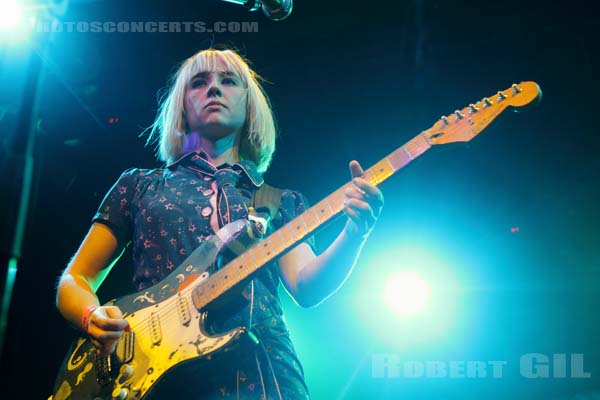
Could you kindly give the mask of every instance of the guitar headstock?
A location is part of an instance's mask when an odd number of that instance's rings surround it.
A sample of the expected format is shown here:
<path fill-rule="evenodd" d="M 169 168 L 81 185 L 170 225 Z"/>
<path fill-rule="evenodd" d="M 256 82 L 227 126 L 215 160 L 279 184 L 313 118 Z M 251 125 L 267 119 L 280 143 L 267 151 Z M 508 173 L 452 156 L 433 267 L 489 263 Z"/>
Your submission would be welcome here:
<path fill-rule="evenodd" d="M 518 84 L 514 84 L 509 88 L 468 106 L 449 115 L 441 117 L 432 127 L 422 133 L 430 144 L 434 145 L 455 142 L 464 142 L 469 141 L 482 131 L 486 127 L 503 111 L 509 106 L 514 107 L 522 107 L 530 104 L 535 100 L 541 98 L 541 90 L 535 82 L 529 81 Z"/>

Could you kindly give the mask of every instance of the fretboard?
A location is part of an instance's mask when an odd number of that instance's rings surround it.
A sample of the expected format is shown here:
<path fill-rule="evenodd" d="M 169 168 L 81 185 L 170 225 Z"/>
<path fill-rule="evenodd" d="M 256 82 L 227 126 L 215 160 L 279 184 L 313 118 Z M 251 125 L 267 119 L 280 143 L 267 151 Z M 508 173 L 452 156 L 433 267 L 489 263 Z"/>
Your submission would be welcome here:
<path fill-rule="evenodd" d="M 477 135 L 508 107 L 522 107 L 528 105 L 541 98 L 541 90 L 534 81 L 517 83 L 505 90 L 484 98 L 478 102 L 441 118 L 430 128 L 424 131 L 365 171 L 362 177 L 374 185 L 378 185 L 429 149 L 434 144 L 469 141 Z M 349 182 L 246 251 L 210 277 L 193 290 L 194 303 L 196 307 L 201 308 L 209 303 L 274 259 L 304 240 L 343 212 L 344 191 L 354 183 Z"/>
<path fill-rule="evenodd" d="M 325 198 L 320 201 L 295 218 L 231 261 L 194 289 L 193 294 L 195 307 L 201 308 L 211 302 L 267 264 L 309 237 L 317 230 L 323 227 L 342 213 L 346 189 L 353 185 L 352 181 L 348 182 Z M 420 134 L 366 170 L 362 176 L 366 180 L 372 184 L 378 185 L 390 177 L 431 147 L 424 134 Z"/>

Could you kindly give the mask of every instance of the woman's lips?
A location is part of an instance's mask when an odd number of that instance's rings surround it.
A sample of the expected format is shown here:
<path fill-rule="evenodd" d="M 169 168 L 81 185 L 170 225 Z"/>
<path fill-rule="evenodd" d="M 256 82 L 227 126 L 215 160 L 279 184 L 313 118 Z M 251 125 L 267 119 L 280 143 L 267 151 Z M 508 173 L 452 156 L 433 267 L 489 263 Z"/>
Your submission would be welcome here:
<path fill-rule="evenodd" d="M 216 102 L 212 101 L 214 102 L 209 102 L 205 107 L 205 109 L 212 107 L 222 107 L 226 108 L 227 107 L 223 104 L 219 102 Z"/>

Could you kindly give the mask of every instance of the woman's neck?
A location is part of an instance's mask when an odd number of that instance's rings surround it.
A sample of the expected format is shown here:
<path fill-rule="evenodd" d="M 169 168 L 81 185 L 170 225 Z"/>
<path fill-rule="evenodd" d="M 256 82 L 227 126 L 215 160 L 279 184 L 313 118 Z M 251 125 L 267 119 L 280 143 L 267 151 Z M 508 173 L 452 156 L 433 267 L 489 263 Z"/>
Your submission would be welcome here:
<path fill-rule="evenodd" d="M 190 150 L 197 150 L 205 152 L 209 158 L 209 160 L 213 165 L 218 166 L 226 163 L 232 165 L 238 161 L 239 162 L 236 139 L 235 135 L 229 135 L 223 138 L 216 140 L 209 140 L 196 133 L 192 133 L 188 137 L 191 143 L 188 142 L 188 146 L 183 147 L 193 147 Z M 193 143 L 193 146 L 189 146 L 189 145 Z"/>

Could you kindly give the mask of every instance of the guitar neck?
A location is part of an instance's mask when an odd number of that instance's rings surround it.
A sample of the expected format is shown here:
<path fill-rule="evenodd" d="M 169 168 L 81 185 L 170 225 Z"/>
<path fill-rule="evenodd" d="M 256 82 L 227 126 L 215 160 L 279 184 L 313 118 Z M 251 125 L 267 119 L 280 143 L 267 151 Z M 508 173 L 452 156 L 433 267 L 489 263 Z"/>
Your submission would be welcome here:
<path fill-rule="evenodd" d="M 424 131 L 365 171 L 362 177 L 372 184 L 377 186 L 434 145 L 469 141 L 475 137 L 509 106 L 516 107 L 523 107 L 541 98 L 541 90 L 535 82 L 529 81 L 513 85 L 509 88 L 468 106 L 449 115 L 441 117 L 432 127 Z M 195 288 L 192 295 L 195 306 L 200 309 L 252 274 L 266 264 L 295 246 L 342 213 L 346 189 L 352 186 L 353 182 L 348 182 L 337 190 L 236 258 Z"/>
<path fill-rule="evenodd" d="M 215 273 L 205 282 L 194 289 L 192 295 L 195 306 L 201 308 L 205 306 L 268 263 L 286 252 L 310 236 L 333 220 L 343 212 L 344 193 L 353 183 L 349 182 L 338 189 L 237 257 Z M 429 149 L 431 145 L 424 134 L 420 134 L 388 155 L 365 171 L 362 177 L 372 184 L 378 185 L 393 175 L 406 165 Z"/>

